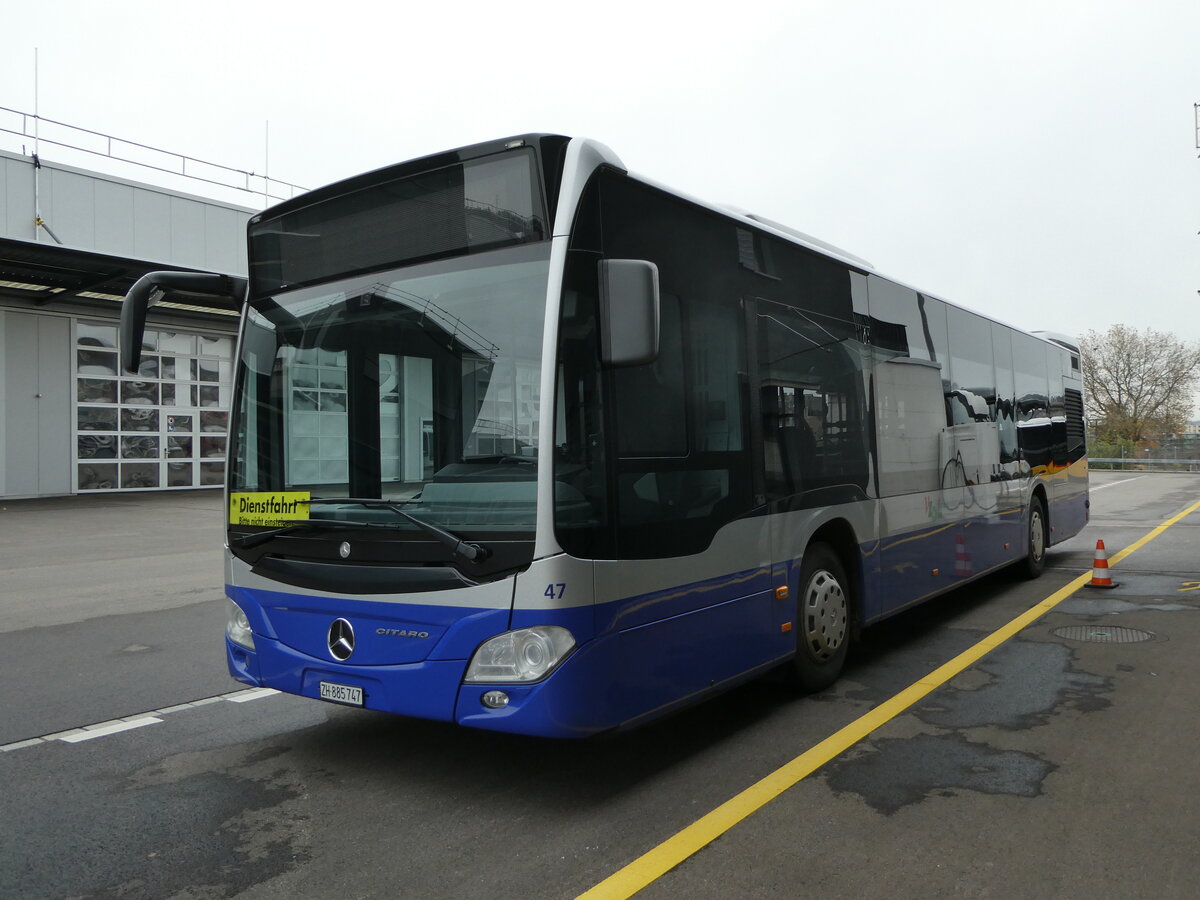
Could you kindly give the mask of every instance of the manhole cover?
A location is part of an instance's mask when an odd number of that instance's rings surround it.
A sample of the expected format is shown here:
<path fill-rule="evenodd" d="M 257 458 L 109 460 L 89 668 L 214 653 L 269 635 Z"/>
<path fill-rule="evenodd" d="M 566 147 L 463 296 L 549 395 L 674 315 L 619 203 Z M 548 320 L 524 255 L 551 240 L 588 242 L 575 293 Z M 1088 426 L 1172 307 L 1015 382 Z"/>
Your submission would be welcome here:
<path fill-rule="evenodd" d="M 1053 633 L 1057 636 L 1070 640 L 1103 643 L 1133 643 L 1147 641 L 1155 639 L 1156 635 L 1152 633 L 1136 629 L 1124 627 L 1072 626 L 1065 626 L 1054 629 Z"/>

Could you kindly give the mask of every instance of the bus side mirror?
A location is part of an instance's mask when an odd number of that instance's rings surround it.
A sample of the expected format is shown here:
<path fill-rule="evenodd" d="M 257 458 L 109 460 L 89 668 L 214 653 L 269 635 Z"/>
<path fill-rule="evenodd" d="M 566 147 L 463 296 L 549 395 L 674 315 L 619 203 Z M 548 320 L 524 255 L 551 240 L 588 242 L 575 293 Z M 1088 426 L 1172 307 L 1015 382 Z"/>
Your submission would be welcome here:
<path fill-rule="evenodd" d="M 182 299 L 206 299 L 209 305 L 237 310 L 247 289 L 247 280 L 243 277 L 209 273 L 170 271 L 146 273 L 130 288 L 122 304 L 120 322 L 120 360 L 123 371 L 135 375 L 139 367 L 148 308 L 162 299 L 168 292 L 181 295 Z"/>
<path fill-rule="evenodd" d="M 660 298 L 657 266 L 650 261 L 613 259 L 599 261 L 599 282 L 601 329 L 601 357 L 604 364 L 615 367 L 649 364 L 657 358 L 659 349 L 659 312 Z"/>

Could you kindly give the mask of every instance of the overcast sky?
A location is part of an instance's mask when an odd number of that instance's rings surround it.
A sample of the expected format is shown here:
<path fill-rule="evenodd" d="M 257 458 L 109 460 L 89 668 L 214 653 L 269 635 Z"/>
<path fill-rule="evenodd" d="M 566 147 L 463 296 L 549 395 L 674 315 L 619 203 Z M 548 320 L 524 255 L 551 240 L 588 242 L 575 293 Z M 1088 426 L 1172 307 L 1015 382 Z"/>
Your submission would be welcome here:
<path fill-rule="evenodd" d="M 251 171 L 312 187 L 385 164 L 477 141 L 533 130 L 591 136 L 610 145 L 632 170 L 708 200 L 737 205 L 811 233 L 872 261 L 881 272 L 1018 326 L 1075 333 L 1126 322 L 1200 341 L 1200 172 L 1193 104 L 1200 101 L 1200 4 L 1197 0 L 991 3 L 860 0 L 766 2 L 505 2 L 389 3 L 40 1 L 6 6 L 0 106 L 34 110 L 34 49 L 38 47 L 40 115 Z M 19 152 L 21 141 L 0 134 L 0 147 Z M 102 162 L 69 159 L 100 170 Z M 65 155 L 43 146 L 48 160 Z"/>

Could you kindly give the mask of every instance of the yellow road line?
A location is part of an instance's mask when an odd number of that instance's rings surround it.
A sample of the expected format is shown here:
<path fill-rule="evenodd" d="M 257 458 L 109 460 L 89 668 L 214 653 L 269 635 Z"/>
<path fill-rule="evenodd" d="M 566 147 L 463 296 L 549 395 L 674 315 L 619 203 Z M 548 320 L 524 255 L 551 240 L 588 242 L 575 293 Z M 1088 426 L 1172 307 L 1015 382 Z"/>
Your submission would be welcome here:
<path fill-rule="evenodd" d="M 1162 523 L 1140 539 L 1117 553 L 1110 560 L 1110 564 L 1116 564 L 1160 535 L 1170 527 L 1200 508 L 1200 502 L 1189 507 L 1178 514 Z"/>
<path fill-rule="evenodd" d="M 576 900 L 622 900 L 632 896 L 684 861 L 785 791 L 941 686 L 1047 613 L 1089 581 L 1092 575 L 1088 572 L 1077 577 L 1064 587 L 891 698 L 746 789 L 579 896 Z M 1109 564 L 1118 563 L 1200 507 L 1198 501 L 1113 556 Z"/>

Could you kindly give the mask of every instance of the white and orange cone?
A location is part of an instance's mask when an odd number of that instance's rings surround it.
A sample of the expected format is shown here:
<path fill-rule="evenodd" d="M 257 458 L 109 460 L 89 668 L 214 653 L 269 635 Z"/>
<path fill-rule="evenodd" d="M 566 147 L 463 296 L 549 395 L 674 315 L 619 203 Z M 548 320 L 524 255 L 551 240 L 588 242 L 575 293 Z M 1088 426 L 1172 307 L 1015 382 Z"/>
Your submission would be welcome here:
<path fill-rule="evenodd" d="M 1097 540 L 1095 553 L 1092 580 L 1085 586 L 1093 588 L 1109 589 L 1117 587 L 1117 583 L 1113 582 L 1109 573 L 1109 565 L 1103 540 Z"/>

